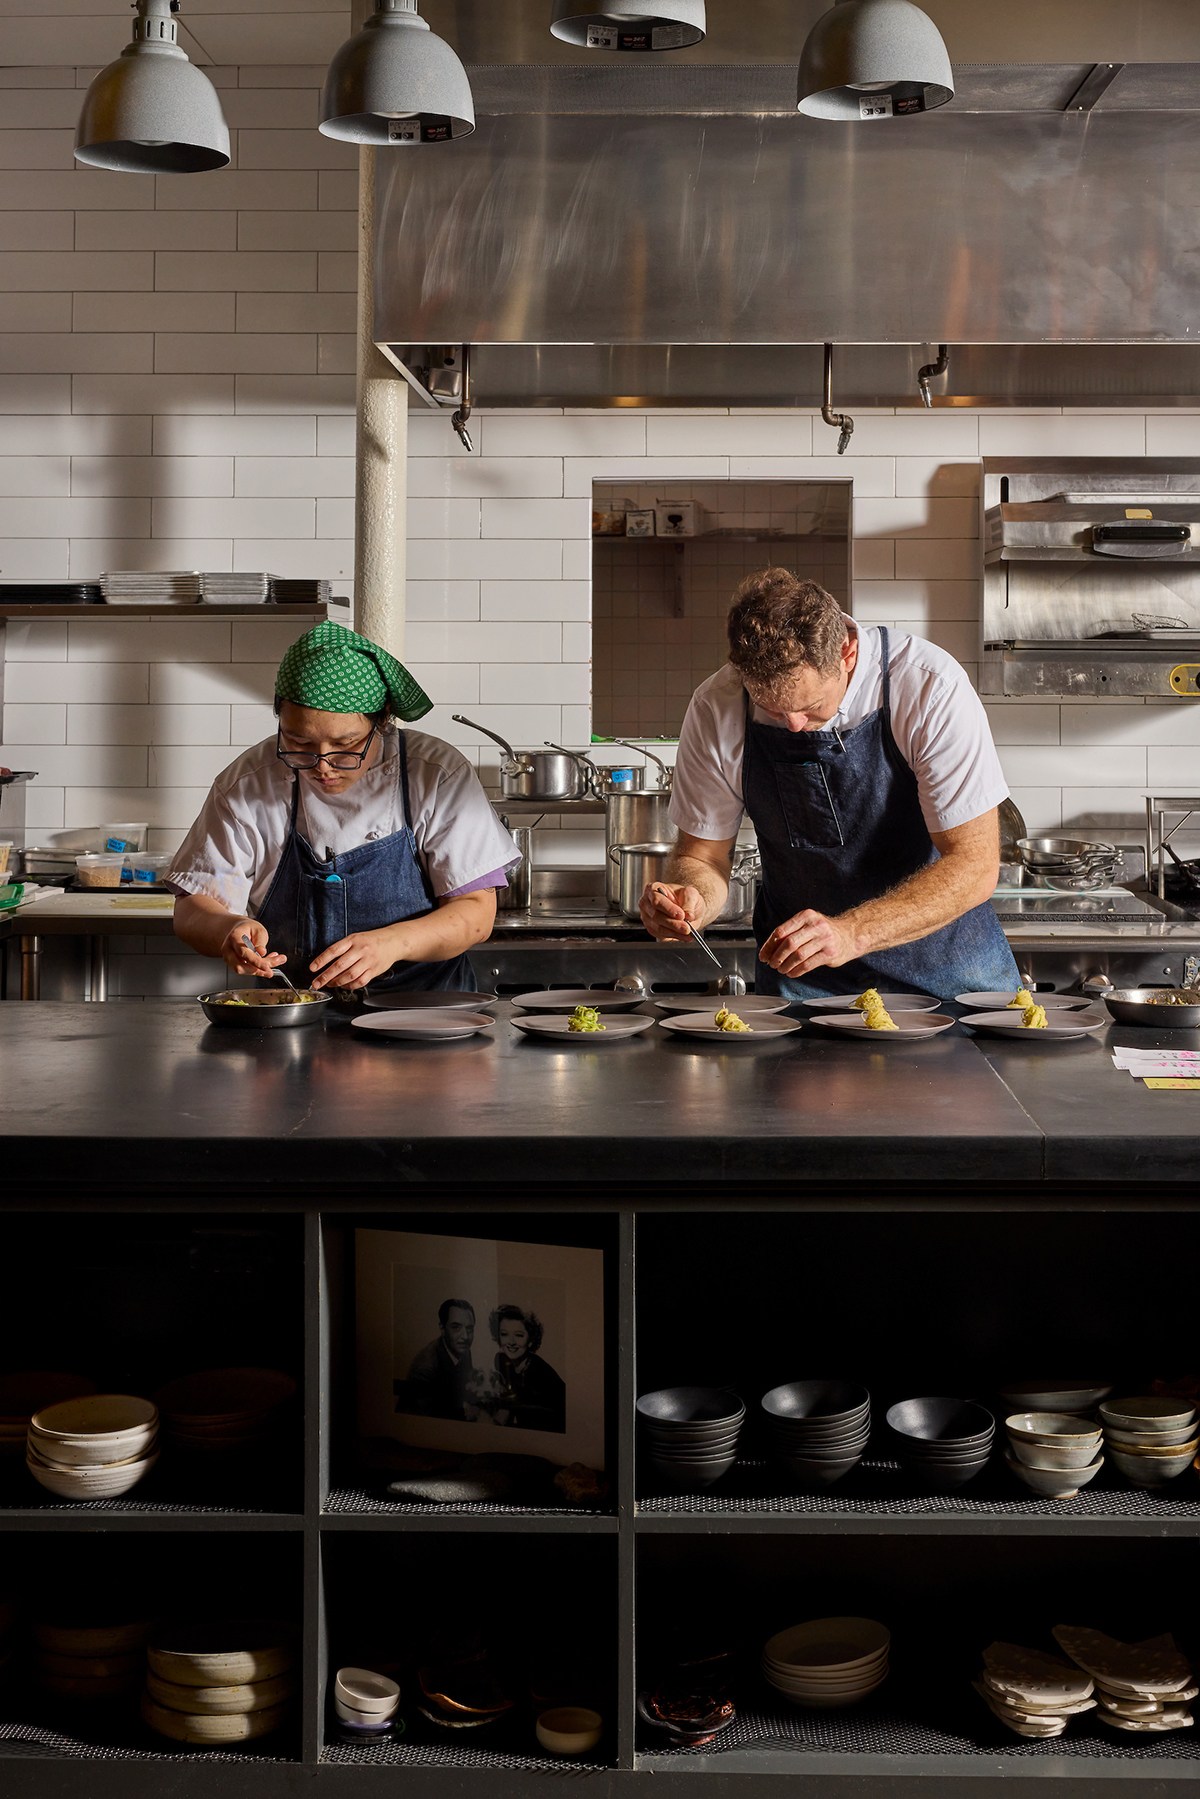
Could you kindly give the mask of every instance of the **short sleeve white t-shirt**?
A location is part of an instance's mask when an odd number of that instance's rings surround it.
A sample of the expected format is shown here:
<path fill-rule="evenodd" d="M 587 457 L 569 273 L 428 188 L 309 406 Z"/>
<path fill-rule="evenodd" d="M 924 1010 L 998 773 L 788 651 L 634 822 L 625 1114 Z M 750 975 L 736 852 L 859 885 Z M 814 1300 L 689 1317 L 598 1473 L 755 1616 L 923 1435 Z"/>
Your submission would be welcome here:
<path fill-rule="evenodd" d="M 254 913 L 264 900 L 276 872 L 288 835 L 294 775 L 277 757 L 274 737 L 245 752 L 218 776 L 199 815 L 175 857 L 167 881 L 178 893 L 210 895 L 235 914 Z M 437 738 L 406 728 L 411 822 L 419 855 L 435 898 L 444 898 L 520 860 L 516 846 L 495 815 L 473 768 L 457 750 Z M 297 825 L 318 855 L 341 854 L 399 832 L 404 822 L 398 775 L 399 732 L 390 729 L 381 735 L 381 759 L 341 795 L 324 795 L 302 781 Z"/>
<path fill-rule="evenodd" d="M 925 640 L 890 630 L 891 730 L 898 749 L 916 776 L 923 819 L 930 833 L 960 826 L 998 806 L 1009 793 L 983 706 L 961 666 L 946 652 Z M 739 674 L 728 663 L 695 691 L 681 730 L 669 816 L 679 830 L 704 840 L 725 841 L 735 837 L 744 817 L 742 766 L 745 732 L 745 691 Z M 858 658 L 840 709 L 825 729 L 856 726 L 880 708 L 883 696 L 880 629 L 848 622 L 858 635 Z M 754 708 L 754 721 L 783 728 Z"/>

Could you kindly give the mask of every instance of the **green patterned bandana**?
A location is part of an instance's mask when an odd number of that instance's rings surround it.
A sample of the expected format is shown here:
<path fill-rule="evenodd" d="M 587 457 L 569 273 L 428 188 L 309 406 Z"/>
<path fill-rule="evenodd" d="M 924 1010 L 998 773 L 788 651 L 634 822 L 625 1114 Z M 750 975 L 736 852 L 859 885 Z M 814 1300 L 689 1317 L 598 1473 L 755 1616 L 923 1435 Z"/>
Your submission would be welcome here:
<path fill-rule="evenodd" d="M 281 661 L 276 680 L 276 699 L 323 711 L 375 715 L 389 701 L 394 715 L 409 723 L 429 713 L 433 703 L 401 663 L 388 652 L 361 635 L 328 620 L 316 626 L 290 646 Z"/>

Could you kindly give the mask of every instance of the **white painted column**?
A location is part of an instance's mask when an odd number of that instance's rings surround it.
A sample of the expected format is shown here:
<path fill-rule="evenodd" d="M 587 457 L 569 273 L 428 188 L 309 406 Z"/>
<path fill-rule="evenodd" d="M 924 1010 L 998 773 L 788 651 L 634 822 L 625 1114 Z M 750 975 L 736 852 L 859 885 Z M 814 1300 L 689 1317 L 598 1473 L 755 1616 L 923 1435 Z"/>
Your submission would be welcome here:
<path fill-rule="evenodd" d="M 373 338 L 375 247 L 375 148 L 363 146 L 359 153 L 358 328 L 356 417 L 355 610 L 357 629 L 399 657 L 404 650 L 407 508 L 408 386 L 376 348 Z M 353 23 L 358 30 L 374 10 L 372 0 L 354 0 Z"/>

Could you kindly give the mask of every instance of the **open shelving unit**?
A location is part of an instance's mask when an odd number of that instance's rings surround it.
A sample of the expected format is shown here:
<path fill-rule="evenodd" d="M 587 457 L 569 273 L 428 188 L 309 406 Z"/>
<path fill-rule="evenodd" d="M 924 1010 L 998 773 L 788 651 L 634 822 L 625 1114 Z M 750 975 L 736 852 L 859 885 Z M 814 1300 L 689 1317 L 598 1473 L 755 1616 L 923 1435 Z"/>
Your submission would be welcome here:
<path fill-rule="evenodd" d="M 50 1190 L 35 1213 L 10 1194 L 0 1215 L 0 1261 L 38 1267 L 56 1233 L 75 1248 L 64 1366 L 92 1340 L 105 1343 L 104 1370 L 146 1392 L 190 1350 L 193 1366 L 277 1358 L 301 1379 L 294 1471 L 275 1495 L 190 1491 L 183 1479 L 118 1500 L 76 1506 L 42 1497 L 22 1478 L 0 1483 L 0 1587 L 64 1554 L 83 1580 L 114 1554 L 147 1561 L 168 1587 L 188 1569 L 235 1570 L 243 1612 L 252 1612 L 259 1569 L 285 1598 L 303 1642 L 302 1691 L 291 1732 L 236 1752 L 178 1749 L 132 1726 L 110 1730 L 30 1705 L 19 1686 L 0 1687 L 0 1775 L 22 1799 L 158 1799 L 166 1767 L 181 1799 L 385 1792 L 400 1777 L 415 1799 L 528 1799 L 531 1780 L 585 1781 L 597 1799 L 767 1799 L 781 1776 L 803 1780 L 812 1799 L 996 1797 L 1021 1782 L 1054 1779 L 1057 1799 L 1200 1791 L 1200 1730 L 1132 1738 L 1081 1717 L 1053 1742 L 1025 1742 L 1003 1730 L 969 1688 L 992 1636 L 1051 1647 L 1050 1623 L 1087 1622 L 1133 1637 L 1170 1629 L 1196 1655 L 1200 1482 L 1191 1474 L 1154 1493 L 1101 1477 L 1073 1502 L 1040 1501 L 1018 1488 L 1000 1462 L 959 1493 L 919 1495 L 878 1447 L 838 1487 L 814 1494 L 781 1492 L 752 1435 L 727 1481 L 707 1493 L 664 1496 L 642 1477 L 635 1425 L 636 1392 L 681 1381 L 735 1386 L 749 1403 L 779 1379 L 834 1373 L 867 1381 L 877 1425 L 889 1400 L 909 1391 L 991 1392 L 1001 1375 L 1098 1368 L 1125 1384 L 1188 1365 L 1191 1308 L 1163 1304 L 1159 1263 L 1129 1254 L 1155 1214 L 1146 1191 L 1061 1212 L 938 1200 L 926 1212 L 876 1196 L 870 1208 L 769 1203 L 731 1186 L 726 1209 L 658 1208 L 654 1194 L 594 1195 L 556 1211 L 522 1206 L 520 1193 L 406 1195 L 396 1207 L 323 1189 L 287 1197 L 199 1190 L 115 1196 L 109 1183 L 91 1212 L 57 1215 Z M 607 1500 L 589 1508 L 485 1502 L 440 1507 L 395 1499 L 359 1455 L 354 1419 L 354 1230 L 363 1227 L 584 1245 L 604 1252 Z M 539 1752 L 528 1705 L 508 1724 L 458 1741 L 422 1721 L 412 1705 L 412 1640 L 440 1608 L 477 1608 L 495 1623 L 518 1671 L 534 1649 L 560 1659 L 587 1650 L 607 1727 L 601 1747 L 583 1763 L 557 1762 Z M 846 1713 L 786 1709 L 757 1679 L 757 1649 L 774 1628 L 834 1610 L 881 1617 L 893 1630 L 893 1674 L 879 1694 Z M 682 1751 L 644 1734 L 636 1692 L 689 1629 L 737 1637 L 744 1654 L 736 1722 L 709 1747 Z M 329 1689 L 335 1667 L 376 1654 L 399 1667 L 408 1734 L 390 1745 L 343 1744 L 329 1728 Z M 33 1285 L 0 1327 L 0 1367 L 34 1334 L 24 1365 L 49 1348 Z M 1200 1248 L 1200 1215 L 1171 1210 L 1172 1265 L 1191 1267 Z M 86 1276 L 100 1268 L 115 1278 L 97 1289 Z"/>

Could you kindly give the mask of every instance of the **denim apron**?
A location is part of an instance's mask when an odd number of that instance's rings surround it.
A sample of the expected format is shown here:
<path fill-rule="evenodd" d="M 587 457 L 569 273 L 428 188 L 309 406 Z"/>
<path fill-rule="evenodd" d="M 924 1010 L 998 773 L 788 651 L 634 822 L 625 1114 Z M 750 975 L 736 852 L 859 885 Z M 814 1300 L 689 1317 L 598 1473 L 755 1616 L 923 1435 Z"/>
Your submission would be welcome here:
<path fill-rule="evenodd" d="M 760 947 L 774 929 L 805 908 L 833 916 L 881 896 L 938 858 L 920 809 L 917 779 L 895 743 L 890 724 L 889 633 L 881 628 L 882 707 L 853 727 L 793 733 L 753 721 L 747 695 L 743 782 L 744 804 L 757 832 L 763 876 L 753 919 Z M 1019 983 L 1015 962 L 992 906 L 986 901 L 921 939 L 796 979 L 757 963 L 758 990 L 799 999 L 860 992 L 867 986 L 922 992 L 945 999 L 967 990 L 1013 990 Z"/>
<path fill-rule="evenodd" d="M 270 934 L 270 948 L 287 954 L 289 970 L 306 969 L 319 952 L 352 933 L 374 930 L 429 914 L 436 909 L 412 831 L 406 742 L 402 731 L 398 735 L 398 785 L 404 828 L 388 837 L 324 859 L 320 859 L 297 826 L 300 780 L 294 775 L 288 835 L 276 873 L 257 915 Z M 400 962 L 370 983 L 371 990 L 476 990 L 477 984 L 467 955 L 450 960 L 425 963 Z"/>

